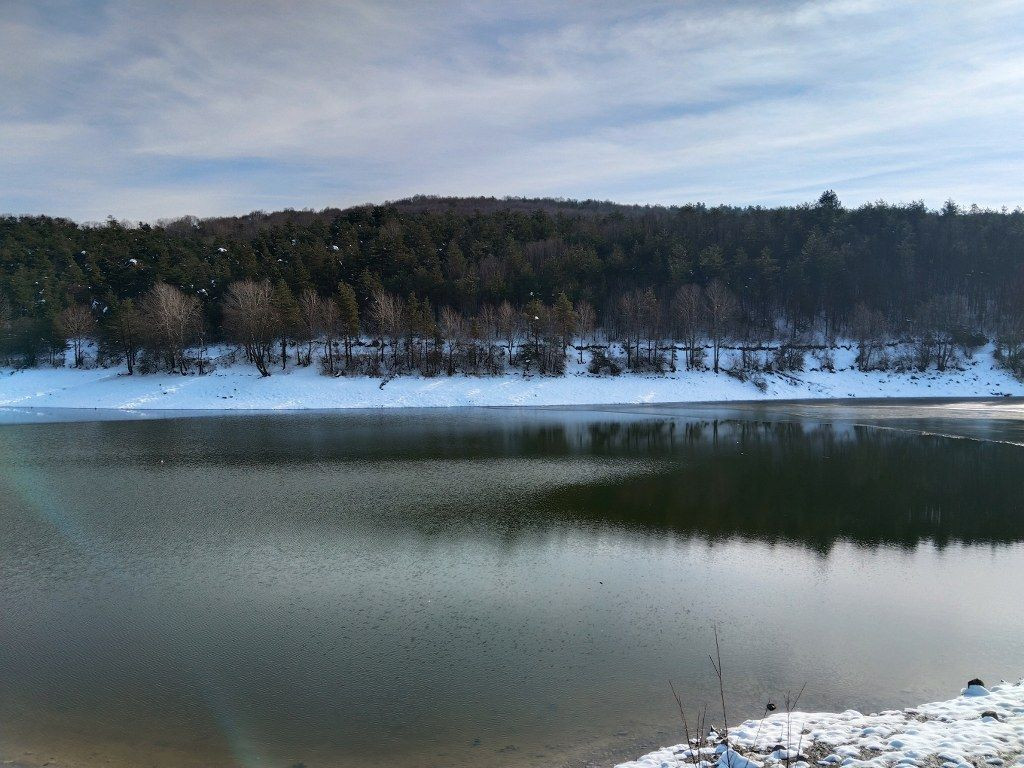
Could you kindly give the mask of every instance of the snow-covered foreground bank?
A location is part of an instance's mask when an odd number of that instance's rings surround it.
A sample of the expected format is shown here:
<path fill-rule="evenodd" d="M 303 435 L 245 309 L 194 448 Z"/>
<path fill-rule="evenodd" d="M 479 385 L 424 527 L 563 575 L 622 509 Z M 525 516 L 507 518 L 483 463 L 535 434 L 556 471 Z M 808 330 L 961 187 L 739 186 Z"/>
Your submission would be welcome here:
<path fill-rule="evenodd" d="M 624 374 L 616 377 L 591 375 L 575 362 L 563 377 L 522 376 L 519 372 L 496 377 L 400 377 L 382 384 L 380 379 L 361 377 L 324 377 L 313 367 L 275 371 L 271 377 L 261 378 L 252 366 L 239 364 L 204 375 L 153 374 L 128 376 L 120 369 L 41 368 L 16 371 L 0 369 L 0 406 L 124 409 L 316 409 L 392 407 L 593 405 L 824 398 L 930 397 L 986 397 L 1024 394 L 1024 385 L 994 363 L 991 348 L 985 348 L 959 370 L 898 373 L 894 372 L 862 372 L 852 369 L 852 350 L 836 351 L 836 372 L 811 369 L 790 375 L 764 375 L 765 389 L 720 372 L 696 371 L 660 375 Z"/>
<path fill-rule="evenodd" d="M 759 768 L 773 765 L 791 768 L 810 768 L 815 765 L 881 768 L 891 766 L 950 768 L 975 768 L 1024 766 L 1024 679 L 1016 684 L 1002 683 L 988 688 L 970 684 L 957 698 L 901 710 L 866 715 L 850 710 L 839 713 L 777 713 L 762 720 L 749 720 L 729 731 L 728 743 L 701 749 L 698 755 L 686 743 L 662 749 L 616 768 Z"/>

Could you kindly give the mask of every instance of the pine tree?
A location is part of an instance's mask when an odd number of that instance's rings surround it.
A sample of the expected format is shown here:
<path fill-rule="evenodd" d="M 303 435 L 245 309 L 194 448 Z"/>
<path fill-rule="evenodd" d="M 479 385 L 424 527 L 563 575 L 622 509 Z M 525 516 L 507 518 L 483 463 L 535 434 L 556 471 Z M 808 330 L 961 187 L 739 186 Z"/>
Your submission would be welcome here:
<path fill-rule="evenodd" d="M 352 350 L 353 340 L 358 338 L 360 330 L 360 321 L 359 308 L 355 291 L 348 283 L 340 282 L 337 287 L 335 300 L 338 308 L 340 329 L 343 336 L 346 366 L 352 363 Z"/>
<path fill-rule="evenodd" d="M 564 292 L 558 295 L 553 310 L 554 318 L 557 332 L 561 338 L 563 356 L 576 330 L 577 318 L 572 303 Z"/>
<path fill-rule="evenodd" d="M 281 360 L 282 370 L 286 370 L 288 357 L 287 352 L 287 343 L 290 336 L 294 336 L 301 322 L 298 303 L 290 288 L 282 279 L 276 283 L 272 299 L 272 303 L 279 325 Z"/>
<path fill-rule="evenodd" d="M 128 374 L 133 375 L 137 357 L 140 338 L 139 317 L 132 299 L 126 299 L 119 302 L 111 303 L 108 312 L 108 318 L 104 326 L 105 334 L 120 351 L 124 358 Z"/>

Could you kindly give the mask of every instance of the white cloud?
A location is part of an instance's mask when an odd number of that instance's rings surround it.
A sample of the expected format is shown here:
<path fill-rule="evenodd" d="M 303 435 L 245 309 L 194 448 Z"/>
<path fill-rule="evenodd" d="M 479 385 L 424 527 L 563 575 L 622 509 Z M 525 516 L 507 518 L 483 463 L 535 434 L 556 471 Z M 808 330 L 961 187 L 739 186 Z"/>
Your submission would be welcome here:
<path fill-rule="evenodd" d="M 835 0 L 821 2 L 701 4 L 521 4 L 510 10 L 500 3 L 145 3 L 110 0 L 57 28 L 44 7 L 22 3 L 0 21 L 0 145 L 0 211 L 41 211 L 97 220 L 106 215 L 148 219 L 191 212 L 203 215 L 281 206 L 336 205 L 416 193 L 562 195 L 654 202 L 797 202 L 814 195 L 806 191 L 835 186 L 845 201 L 922 198 L 935 206 L 948 197 L 1015 206 L 1021 197 L 1022 162 L 1011 154 L 1024 114 L 1018 95 L 1024 83 L 1022 12 L 1010 2 L 964 4 Z"/>

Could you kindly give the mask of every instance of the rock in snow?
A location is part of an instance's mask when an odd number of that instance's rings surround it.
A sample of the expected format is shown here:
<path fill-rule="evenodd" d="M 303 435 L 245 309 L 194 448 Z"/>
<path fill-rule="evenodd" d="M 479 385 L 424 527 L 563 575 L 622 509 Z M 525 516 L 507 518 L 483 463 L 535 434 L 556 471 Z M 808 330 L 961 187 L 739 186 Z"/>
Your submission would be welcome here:
<path fill-rule="evenodd" d="M 706 761 L 702 754 L 695 767 L 693 752 L 684 744 L 662 749 L 616 768 L 756 768 L 778 766 L 809 768 L 813 765 L 839 765 L 851 768 L 978 768 L 984 766 L 1024 768 L 1024 680 L 987 687 L 973 679 L 958 698 L 902 710 L 891 710 L 868 716 L 852 710 L 839 713 L 776 713 L 762 720 L 749 720 L 729 730 L 729 747 L 721 751 L 717 764 Z"/>

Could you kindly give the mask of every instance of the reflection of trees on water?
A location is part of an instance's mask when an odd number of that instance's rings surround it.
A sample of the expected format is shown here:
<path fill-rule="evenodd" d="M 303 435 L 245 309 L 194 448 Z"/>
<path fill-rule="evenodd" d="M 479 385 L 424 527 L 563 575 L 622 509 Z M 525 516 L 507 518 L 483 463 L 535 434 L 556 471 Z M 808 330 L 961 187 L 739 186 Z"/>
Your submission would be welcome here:
<path fill-rule="evenodd" d="M 841 538 L 872 545 L 895 544 L 911 546 L 928 539 L 940 545 L 952 542 L 1012 542 L 1024 540 L 1024 514 L 1020 495 L 1024 453 L 1019 447 L 877 430 L 870 427 L 792 423 L 704 421 L 681 424 L 675 429 L 650 427 L 650 433 L 623 431 L 622 441 L 660 441 L 671 446 L 672 462 L 645 476 L 559 488 L 546 497 L 551 506 L 585 517 L 688 533 L 712 540 L 740 536 L 772 541 L 797 541 L 822 550 Z"/>
<path fill-rule="evenodd" d="M 307 463 L 312 461 L 425 460 L 554 457 L 578 454 L 617 455 L 660 454 L 694 442 L 728 440 L 736 429 L 802 430 L 801 424 L 728 422 L 717 420 L 690 421 L 672 418 L 643 418 L 627 415 L 595 420 L 593 413 L 566 421 L 564 413 L 531 412 L 527 414 L 494 411 L 482 417 L 442 413 L 408 416 L 396 414 L 352 415 L 231 416 L 218 418 L 173 419 L 144 422 L 104 422 L 7 427 L 10 444 L 18 446 L 9 459 L 47 462 L 57 448 L 66 462 L 93 464 L 115 456 L 119 465 L 181 462 L 219 466 L 246 465 L 260 462 Z"/>
<path fill-rule="evenodd" d="M 194 467 L 240 467 L 256 471 L 275 465 L 298 470 L 295 483 L 332 477 L 331 505 L 357 512 L 368 504 L 379 514 L 394 505 L 385 525 L 448 534 L 489 522 L 511 537 L 582 522 L 678 532 L 715 540 L 736 536 L 803 543 L 823 551 L 839 538 L 871 545 L 892 543 L 911 546 L 921 541 L 1012 542 L 1024 540 L 1021 483 L 1024 449 L 1015 446 L 941 438 L 842 423 L 682 417 L 563 411 L 457 412 L 277 416 L 8 427 L 5 461 L 46 464 L 59 454 L 62 465 Z M 443 509 L 426 502 L 423 488 L 441 483 L 446 489 Z M 378 478 L 385 495 L 350 479 L 368 475 Z M 483 468 L 463 483 L 457 461 Z"/>

